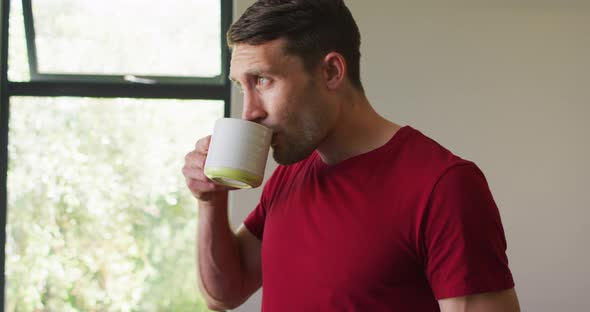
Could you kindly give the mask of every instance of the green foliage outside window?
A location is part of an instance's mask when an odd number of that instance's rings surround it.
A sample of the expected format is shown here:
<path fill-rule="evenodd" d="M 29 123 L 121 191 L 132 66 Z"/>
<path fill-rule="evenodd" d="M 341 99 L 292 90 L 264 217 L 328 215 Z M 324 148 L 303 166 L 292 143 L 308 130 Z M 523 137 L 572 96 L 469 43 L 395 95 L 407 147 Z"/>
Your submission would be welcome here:
<path fill-rule="evenodd" d="M 223 101 L 208 101 L 18 97 L 11 99 L 8 184 L 8 212 L 6 254 L 6 311 L 207 311 L 197 291 L 195 263 L 196 202 L 187 189 L 181 171 L 185 154 L 191 149 L 198 138 L 210 133 L 214 120 L 223 116 Z"/>

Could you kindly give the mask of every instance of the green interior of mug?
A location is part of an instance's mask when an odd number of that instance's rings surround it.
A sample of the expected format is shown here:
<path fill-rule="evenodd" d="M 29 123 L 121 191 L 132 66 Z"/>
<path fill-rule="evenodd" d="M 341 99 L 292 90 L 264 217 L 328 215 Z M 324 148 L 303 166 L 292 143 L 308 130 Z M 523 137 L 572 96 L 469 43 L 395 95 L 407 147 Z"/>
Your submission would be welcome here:
<path fill-rule="evenodd" d="M 212 168 L 205 168 L 205 175 L 210 179 L 217 183 L 237 188 L 254 188 L 260 186 L 264 177 L 257 176 L 249 172 L 242 170 L 233 168 L 223 167 L 214 167 Z"/>

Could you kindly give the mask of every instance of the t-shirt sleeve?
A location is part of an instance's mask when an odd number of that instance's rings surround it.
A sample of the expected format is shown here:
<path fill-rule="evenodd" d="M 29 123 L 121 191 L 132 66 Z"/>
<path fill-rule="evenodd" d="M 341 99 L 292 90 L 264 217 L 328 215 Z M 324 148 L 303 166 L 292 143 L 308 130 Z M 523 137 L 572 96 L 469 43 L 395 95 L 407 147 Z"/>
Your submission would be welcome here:
<path fill-rule="evenodd" d="M 261 241 L 263 236 L 266 213 L 265 208 L 261 200 L 258 204 L 255 209 L 251 211 L 244 221 L 244 226 L 255 236 Z"/>
<path fill-rule="evenodd" d="M 277 180 L 280 173 L 283 169 L 280 165 L 273 173 L 272 175 L 264 186 L 259 202 L 255 209 L 251 211 L 244 221 L 244 226 L 254 235 L 260 240 L 262 241 L 267 212 L 270 208 L 271 200 L 277 186 Z"/>
<path fill-rule="evenodd" d="M 514 284 L 508 265 L 506 240 L 499 212 L 483 174 L 473 163 L 453 166 L 442 175 L 432 191 L 427 212 L 424 220 L 424 245 L 426 256 L 426 273 L 435 297 L 439 299 L 464 296 L 479 293 L 497 291 L 513 288 Z"/>

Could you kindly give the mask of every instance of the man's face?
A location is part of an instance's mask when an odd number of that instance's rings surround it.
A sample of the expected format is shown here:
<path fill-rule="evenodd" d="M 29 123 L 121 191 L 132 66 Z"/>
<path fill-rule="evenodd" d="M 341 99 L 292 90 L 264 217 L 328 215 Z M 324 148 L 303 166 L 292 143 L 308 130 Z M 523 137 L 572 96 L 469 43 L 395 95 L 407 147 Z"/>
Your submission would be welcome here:
<path fill-rule="evenodd" d="M 234 45 L 231 63 L 230 77 L 240 87 L 244 97 L 242 118 L 260 123 L 272 129 L 273 133 L 272 146 L 274 159 L 281 164 L 290 164 L 304 159 L 314 151 L 328 133 L 331 118 L 329 107 L 323 99 L 325 93 L 322 87 L 320 72 L 310 73 L 305 70 L 302 60 L 296 56 L 286 54 L 283 50 L 284 41 L 279 39 L 255 46 L 243 44 Z"/>

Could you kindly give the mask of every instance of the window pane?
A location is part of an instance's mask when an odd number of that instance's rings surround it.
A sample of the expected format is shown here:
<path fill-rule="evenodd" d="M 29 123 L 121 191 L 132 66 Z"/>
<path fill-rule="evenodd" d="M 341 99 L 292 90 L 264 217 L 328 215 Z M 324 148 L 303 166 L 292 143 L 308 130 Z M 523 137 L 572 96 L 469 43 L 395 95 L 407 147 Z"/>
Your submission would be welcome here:
<path fill-rule="evenodd" d="M 178 0 L 172 1 L 146 0 L 32 0 L 35 25 L 39 72 L 59 74 L 97 74 L 213 77 L 221 74 L 221 27 L 220 16 L 221 6 L 219 0 Z"/>
<path fill-rule="evenodd" d="M 186 153 L 192 149 L 197 139 L 211 132 L 214 120 L 223 116 L 223 101 L 64 98 L 12 97 L 11 102 L 8 184 L 8 212 L 6 252 L 6 311 L 207 311 L 198 294 L 195 270 L 195 232 L 197 213 L 196 202 L 186 187 L 181 171 Z"/>
<path fill-rule="evenodd" d="M 30 75 L 27 51 L 25 35 L 25 30 L 22 7 L 22 1 L 18 0 L 12 0 L 10 4 L 9 25 L 9 42 L 8 65 L 8 77 L 10 81 L 30 81 Z"/>

